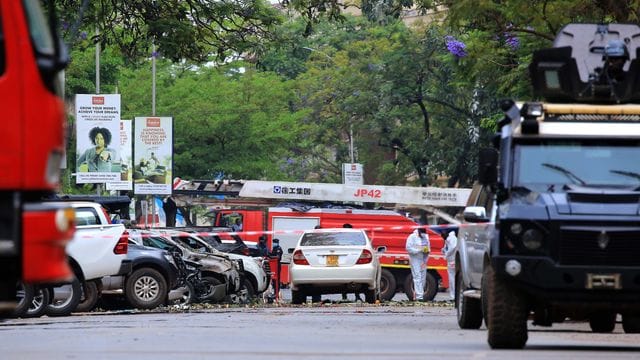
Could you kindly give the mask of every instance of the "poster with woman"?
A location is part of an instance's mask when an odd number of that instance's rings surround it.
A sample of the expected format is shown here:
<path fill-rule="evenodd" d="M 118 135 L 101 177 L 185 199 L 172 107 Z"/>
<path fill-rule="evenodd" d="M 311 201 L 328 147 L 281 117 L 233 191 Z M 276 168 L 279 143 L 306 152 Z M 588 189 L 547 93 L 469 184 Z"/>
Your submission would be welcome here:
<path fill-rule="evenodd" d="M 134 159 L 133 170 L 134 194 L 170 195 L 172 192 L 172 187 L 173 121 L 172 117 L 136 117 L 134 125 Z"/>
<path fill-rule="evenodd" d="M 100 95 L 76 94 L 76 137 L 77 141 L 76 156 L 76 183 L 102 183 L 120 180 L 121 162 L 119 151 L 120 137 L 120 94 Z"/>

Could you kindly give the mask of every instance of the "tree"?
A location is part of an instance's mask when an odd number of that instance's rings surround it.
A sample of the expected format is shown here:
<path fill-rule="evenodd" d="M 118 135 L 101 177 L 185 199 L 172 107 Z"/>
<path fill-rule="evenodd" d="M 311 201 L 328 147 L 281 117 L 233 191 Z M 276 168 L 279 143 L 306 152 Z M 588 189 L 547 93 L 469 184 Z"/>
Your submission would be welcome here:
<path fill-rule="evenodd" d="M 259 50 L 261 42 L 270 37 L 270 30 L 282 20 L 277 10 L 262 0 L 225 1 L 191 0 L 163 0 L 159 1 L 139 0 L 132 1 L 122 0 L 101 0 L 91 1 L 86 5 L 86 0 L 63 0 L 56 3 L 62 19 L 64 33 L 68 37 L 73 35 L 74 25 L 79 20 L 79 27 L 81 34 L 90 34 L 92 41 L 101 43 L 103 48 L 114 45 L 129 61 L 138 62 L 151 56 L 152 43 L 156 46 L 158 52 L 175 62 L 186 59 L 198 62 L 207 61 L 212 55 L 218 59 L 223 60 L 230 55 L 250 54 Z M 76 39 L 66 39 L 74 43 Z M 80 13 L 83 17 L 78 19 Z"/>
<path fill-rule="evenodd" d="M 173 115 L 175 140 L 174 153 L 174 172 L 179 177 L 212 179 L 222 174 L 230 178 L 263 179 L 286 179 L 286 173 L 281 168 L 286 164 L 289 151 L 295 144 L 305 126 L 298 122 L 303 113 L 292 111 L 290 104 L 292 94 L 289 83 L 270 73 L 260 73 L 242 63 L 234 63 L 221 67 L 183 67 L 162 63 L 159 72 L 157 114 Z M 123 98 L 136 99 L 124 105 L 123 117 L 144 116 L 149 113 L 147 98 L 151 87 L 143 86 L 149 79 L 149 71 L 138 71 L 124 74 L 121 84 Z"/>

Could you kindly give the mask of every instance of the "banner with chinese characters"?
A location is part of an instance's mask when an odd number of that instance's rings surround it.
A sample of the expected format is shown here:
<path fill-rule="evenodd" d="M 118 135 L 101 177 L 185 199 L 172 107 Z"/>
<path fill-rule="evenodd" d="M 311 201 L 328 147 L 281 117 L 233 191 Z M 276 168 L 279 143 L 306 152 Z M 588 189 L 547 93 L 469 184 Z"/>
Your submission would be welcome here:
<path fill-rule="evenodd" d="M 76 183 L 103 183 L 120 180 L 121 175 L 121 160 L 119 151 L 120 145 L 120 94 L 99 95 L 77 94 L 75 103 L 77 148 L 76 149 Z"/>
<path fill-rule="evenodd" d="M 414 187 L 392 186 L 356 185 L 317 183 L 259 181 L 246 181 L 238 194 L 242 197 L 253 197 L 257 198 L 310 200 L 391 203 L 414 205 L 447 206 L 464 207 L 472 189 L 459 188 Z"/>
<path fill-rule="evenodd" d="M 172 191 L 173 133 L 173 121 L 172 117 L 136 117 L 134 125 L 134 145 L 133 170 L 134 194 L 170 195 Z"/>

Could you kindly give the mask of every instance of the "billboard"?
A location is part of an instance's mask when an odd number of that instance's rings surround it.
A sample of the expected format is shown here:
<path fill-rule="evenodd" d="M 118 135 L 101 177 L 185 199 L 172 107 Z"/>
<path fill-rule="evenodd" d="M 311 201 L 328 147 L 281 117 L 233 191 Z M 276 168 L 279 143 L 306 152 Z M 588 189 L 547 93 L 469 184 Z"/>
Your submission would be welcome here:
<path fill-rule="evenodd" d="M 120 143 L 120 94 L 99 95 L 77 94 L 75 103 L 76 107 L 76 137 L 77 141 L 76 156 L 76 183 L 102 183 L 119 180 L 121 175 L 121 163 L 119 151 Z"/>
<path fill-rule="evenodd" d="M 119 181 L 107 182 L 106 187 L 107 190 L 132 190 L 133 188 L 132 182 L 133 174 L 133 170 L 132 166 L 133 162 L 132 151 L 132 120 L 121 120 L 120 123 L 120 149 L 119 147 L 121 162 L 121 173 Z"/>
<path fill-rule="evenodd" d="M 136 117 L 134 125 L 134 155 L 133 159 L 134 163 L 133 170 L 134 194 L 170 195 L 172 192 L 173 121 L 172 117 Z"/>

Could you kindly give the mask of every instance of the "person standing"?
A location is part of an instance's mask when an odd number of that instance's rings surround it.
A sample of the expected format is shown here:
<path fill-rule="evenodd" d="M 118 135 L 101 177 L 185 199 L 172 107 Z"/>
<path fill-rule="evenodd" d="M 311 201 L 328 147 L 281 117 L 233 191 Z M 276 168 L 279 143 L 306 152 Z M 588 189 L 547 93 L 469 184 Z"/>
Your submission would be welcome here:
<path fill-rule="evenodd" d="M 413 301 L 424 301 L 424 290 L 426 283 L 426 277 L 428 257 L 430 250 L 430 242 L 425 228 L 420 227 L 407 237 L 405 248 L 409 255 L 409 260 L 413 279 L 414 291 Z"/>
<path fill-rule="evenodd" d="M 261 235 L 257 246 L 258 252 L 258 256 L 265 257 L 269 255 L 269 251 L 267 245 L 267 239 L 266 235 Z"/>
<path fill-rule="evenodd" d="M 109 147 L 112 137 L 112 135 L 108 128 L 94 127 L 89 131 L 89 138 L 94 146 L 88 149 L 81 155 L 77 158 L 77 167 L 79 172 L 81 164 L 86 164 L 89 172 L 113 172 L 112 164 L 119 161 L 117 153 L 114 149 Z M 119 172 L 120 168 L 116 171 Z"/>
<path fill-rule="evenodd" d="M 274 290 L 276 294 L 279 294 L 281 274 L 281 262 L 283 251 L 279 243 L 279 239 L 275 237 L 272 241 L 272 249 L 269 255 L 272 257 L 277 257 L 277 261 L 276 278 L 272 279 L 273 285 Z"/>
<path fill-rule="evenodd" d="M 455 300 L 455 250 L 457 246 L 457 239 L 455 231 L 450 231 L 445 241 L 445 245 L 444 249 L 445 253 L 445 258 L 447 262 L 447 267 L 449 284 L 449 288 L 450 300 Z"/>

